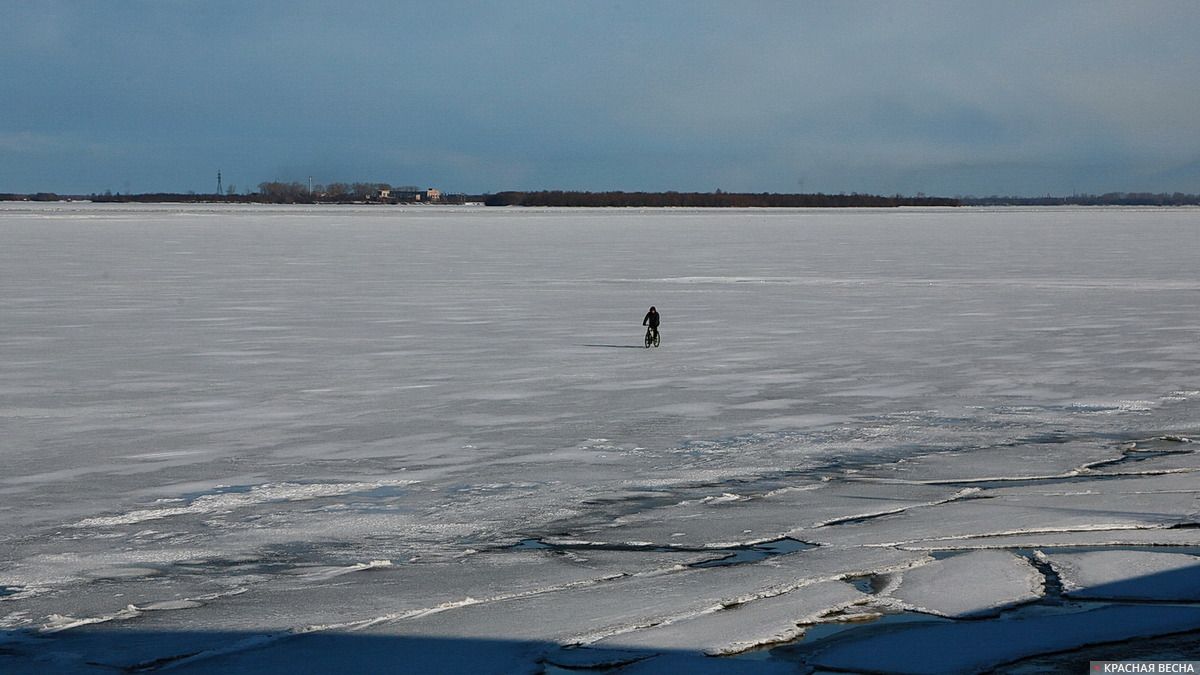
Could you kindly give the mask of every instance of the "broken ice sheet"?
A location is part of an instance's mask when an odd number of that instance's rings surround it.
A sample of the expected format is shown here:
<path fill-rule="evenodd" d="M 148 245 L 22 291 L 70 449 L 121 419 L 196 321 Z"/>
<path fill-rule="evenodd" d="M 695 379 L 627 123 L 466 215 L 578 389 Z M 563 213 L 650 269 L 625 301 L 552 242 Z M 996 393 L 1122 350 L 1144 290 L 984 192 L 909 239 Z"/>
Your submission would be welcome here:
<path fill-rule="evenodd" d="M 811 482 L 797 487 L 772 491 L 764 495 L 734 499 L 718 496 L 712 499 L 691 500 L 665 507 L 646 510 L 618 519 L 612 525 L 579 532 L 575 538 L 600 543 L 644 543 L 681 547 L 715 548 L 776 539 L 789 532 L 803 540 L 807 528 L 850 519 L 866 518 L 951 499 L 961 490 L 951 486 L 905 485 L 829 482 Z"/>
<path fill-rule="evenodd" d="M 947 451 L 912 457 L 887 464 L 870 467 L 856 473 L 854 477 L 864 479 L 908 481 L 925 483 L 942 482 L 970 482 L 1026 479 L 1074 475 L 1085 465 L 1099 461 L 1121 457 L 1121 449 L 1094 441 L 1075 441 L 1063 443 L 1029 443 L 961 451 Z"/>
<path fill-rule="evenodd" d="M 1186 527 L 1172 528 L 1154 527 L 1148 528 L 1106 529 L 1071 531 L 1030 532 L 1021 534 L 969 537 L 958 539 L 936 540 L 906 543 L 903 548 L 916 550 L 1017 549 L 1068 547 L 1130 546 L 1191 546 L 1200 547 L 1200 527 Z"/>
<path fill-rule="evenodd" d="M 796 533 L 790 535 L 816 543 L 836 543 L 844 545 L 927 547 L 931 544 L 985 536 L 1026 534 L 1035 532 L 1105 530 L 1132 528 L 1164 528 L 1189 522 L 1197 489 L 1194 477 L 1185 473 L 1151 477 L 1124 477 L 1097 479 L 1069 479 L 1041 482 L 1034 485 L 989 488 L 966 499 L 911 510 L 885 518 Z"/>
<path fill-rule="evenodd" d="M 1200 602 L 1200 557 L 1184 553 L 1126 550 L 1072 553 L 1041 554 L 1062 578 L 1064 592 L 1071 597 L 1089 599 Z"/>
<path fill-rule="evenodd" d="M 685 570 L 664 575 L 625 577 L 604 582 L 499 600 L 412 618 L 378 629 L 390 633 L 513 639 L 549 639 L 563 644 L 590 643 L 611 635 L 700 614 L 743 599 L 775 594 L 797 585 L 795 572 L 764 563 L 760 564 Z M 518 623 L 511 620 L 514 616 L 522 617 Z"/>
<path fill-rule="evenodd" d="M 858 550 L 834 549 L 813 549 L 752 564 L 727 567 L 693 568 L 661 575 L 626 577 L 497 600 L 413 617 L 370 628 L 371 633 L 550 640 L 565 644 L 591 644 L 615 635 L 629 635 L 641 629 L 694 618 L 724 608 L 776 596 L 821 581 L 839 579 L 866 573 L 896 571 L 929 559 L 923 554 L 888 549 Z M 751 626 L 745 636 L 752 640 L 760 637 L 760 627 Z M 518 623 L 511 620 L 515 616 L 522 617 Z M 840 597 L 833 605 L 842 605 Z"/>
<path fill-rule="evenodd" d="M 866 548 L 831 546 L 823 546 L 792 555 L 782 556 L 769 560 L 771 565 L 791 572 L 796 581 L 793 587 L 825 580 L 843 580 L 860 577 L 890 574 L 928 563 L 932 560 L 927 554 L 886 547 L 870 547 Z"/>
<path fill-rule="evenodd" d="M 648 649 L 695 650 L 711 655 L 730 654 L 793 639 L 804 633 L 799 624 L 816 622 L 824 615 L 870 598 L 849 584 L 839 581 L 827 581 L 804 586 L 783 594 L 752 601 L 673 622 L 612 636 L 594 644 L 601 646 L 637 647 Z"/>
<path fill-rule="evenodd" d="M 752 602 L 855 567 L 876 570 L 863 547 L 829 545 L 736 567 L 675 571 L 652 562 L 552 559 L 554 566 L 506 550 L 514 565 L 455 555 L 549 534 L 603 531 L 614 516 L 641 509 L 646 517 L 614 540 L 705 545 L 776 539 L 795 528 L 831 542 L 950 541 L 1018 528 L 1156 527 L 1155 512 L 1179 523 L 1186 494 L 1160 500 L 1115 494 L 1096 481 L 1016 491 L 983 494 L 938 506 L 965 485 L 909 485 L 912 481 L 1031 478 L 1114 457 L 1111 439 L 1192 429 L 1198 397 L 1191 392 L 1158 406 L 1073 408 L 1063 402 L 1153 399 L 1195 368 L 1190 332 L 1197 310 L 1192 214 L 1174 210 L 753 213 L 581 213 L 271 209 L 102 209 L 70 206 L 72 213 L 5 214 L 0 305 L 16 313 L 0 325 L 0 382 L 6 410 L 0 539 L 13 546 L 5 606 L 35 622 L 53 613 L 85 620 L 224 590 L 243 594 L 58 633 L 16 667 L 34 671 L 77 634 L 108 632 L 77 660 L 136 651 L 121 633 L 160 629 L 179 638 L 170 647 L 148 639 L 141 662 L 207 648 L 200 636 L 291 629 L 372 623 L 372 630 L 461 629 L 460 635 L 574 635 L 594 610 L 612 630 L 701 613 L 687 599 Z M 315 636 L 244 654 L 243 673 L 302 665 L 344 672 L 391 653 Z M 645 288 L 680 321 L 661 350 L 607 348 L 638 342 L 626 324 L 630 288 Z M 401 661 L 415 671 L 462 670 L 462 644 L 474 645 L 500 668 L 519 668 L 508 642 L 430 642 Z M 960 446 L 975 450 L 871 470 L 862 464 Z M 726 493 L 746 500 L 659 512 L 646 507 Z M 114 579 L 112 568 L 149 566 L 161 548 L 164 575 Z M 274 501 L 280 485 L 325 485 L 311 499 Z M 333 494 L 349 484 L 419 478 L 419 485 Z M 386 559 L 395 565 L 309 580 L 286 571 L 333 572 Z M 573 320 L 528 325 L 531 303 Z M 699 268 L 716 283 L 664 282 L 636 270 L 679 279 Z M 832 477 L 812 495 L 769 494 L 783 485 L 804 486 Z M 854 469 L 881 480 L 842 492 Z M 667 655 L 630 666 L 666 673 Z M 793 283 L 745 284 L 738 279 L 788 279 Z M 240 493 L 212 489 L 220 483 L 249 488 Z M 1017 248 L 990 246 L 1000 234 Z"/>
<path fill-rule="evenodd" d="M 962 618 L 995 613 L 1004 608 L 1037 600 L 1043 595 L 1043 576 L 1025 559 L 1005 551 L 976 551 L 935 561 L 899 573 L 900 581 L 888 594 L 910 609 L 949 617 Z"/>
<path fill-rule="evenodd" d="M 584 548 L 555 551 L 554 555 L 580 566 L 611 574 L 638 575 L 653 575 L 676 571 L 686 566 L 712 560 L 720 556 L 720 552 L 705 552 L 638 549 L 634 550 L 615 550 Z"/>
<path fill-rule="evenodd" d="M 602 570 L 540 551 L 507 551 L 472 555 L 458 561 L 421 564 L 373 565 L 368 560 L 358 570 L 323 579 L 286 574 L 260 577 L 238 591 L 203 603 L 172 606 L 160 604 L 172 598 L 172 587 L 149 588 L 122 598 L 98 597 L 86 603 L 77 597 L 58 597 L 48 594 L 22 605 L 33 609 L 29 621 L 45 623 L 41 618 L 56 612 L 83 624 L 102 623 L 98 626 L 54 633 L 41 648 L 49 652 L 68 651 L 88 654 L 90 659 L 123 668 L 176 655 L 177 644 L 152 638 L 156 635 L 194 636 L 191 648 L 204 649 L 228 639 L 222 634 L 270 634 L 309 630 L 314 626 L 356 626 L 376 620 L 386 621 L 424 612 L 583 585 L 623 575 L 622 569 L 651 570 L 660 562 L 656 557 L 638 566 L 632 560 L 616 561 Z M 127 623 L 121 613 L 129 602 L 137 602 L 137 608 L 162 610 L 143 614 L 127 624 L 137 634 L 115 641 L 111 633 Z M 212 575 L 220 574 L 220 561 L 213 561 Z M 674 561 L 661 561 L 666 568 Z"/>
<path fill-rule="evenodd" d="M 1149 447 L 1140 447 L 1135 450 L 1126 450 L 1124 455 L 1120 460 L 1093 467 L 1089 470 L 1099 473 L 1126 474 L 1200 471 L 1200 455 L 1193 450 L 1194 444 L 1167 443 Z"/>

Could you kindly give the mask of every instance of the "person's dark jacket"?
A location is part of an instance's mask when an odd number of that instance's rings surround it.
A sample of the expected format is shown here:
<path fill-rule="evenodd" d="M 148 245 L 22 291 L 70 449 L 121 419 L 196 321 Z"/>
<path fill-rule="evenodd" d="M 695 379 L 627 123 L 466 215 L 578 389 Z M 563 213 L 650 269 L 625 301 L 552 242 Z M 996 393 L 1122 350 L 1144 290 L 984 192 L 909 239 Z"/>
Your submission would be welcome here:
<path fill-rule="evenodd" d="M 660 313 L 656 312 L 648 312 L 644 318 L 643 323 L 644 326 L 648 325 L 649 327 L 657 329 L 660 321 Z"/>

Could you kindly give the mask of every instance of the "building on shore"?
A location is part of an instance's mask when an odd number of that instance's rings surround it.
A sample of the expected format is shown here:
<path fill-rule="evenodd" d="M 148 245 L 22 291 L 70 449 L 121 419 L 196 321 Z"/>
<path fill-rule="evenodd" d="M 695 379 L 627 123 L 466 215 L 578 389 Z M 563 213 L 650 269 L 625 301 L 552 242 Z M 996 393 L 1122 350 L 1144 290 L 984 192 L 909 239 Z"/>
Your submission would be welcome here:
<path fill-rule="evenodd" d="M 392 203 L 409 203 L 413 202 L 434 203 L 441 201 L 441 192 L 435 188 L 422 189 L 414 187 L 399 187 L 395 188 L 380 188 L 375 197 L 380 201 Z"/>

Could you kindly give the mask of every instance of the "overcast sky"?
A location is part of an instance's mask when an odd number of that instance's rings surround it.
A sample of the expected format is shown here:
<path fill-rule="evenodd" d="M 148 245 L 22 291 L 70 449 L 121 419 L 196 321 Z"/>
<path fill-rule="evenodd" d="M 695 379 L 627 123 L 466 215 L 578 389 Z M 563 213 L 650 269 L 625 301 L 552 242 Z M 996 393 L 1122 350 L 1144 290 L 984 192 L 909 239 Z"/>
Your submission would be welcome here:
<path fill-rule="evenodd" d="M 264 181 L 369 181 L 468 192 L 532 189 L 923 193 L 946 196 L 1124 191 L 1200 191 L 1200 2 L 1065 0 L 928 2 L 519 0 L 459 2 L 212 0 L 0 0 L 0 192 L 213 191 L 218 170 L 241 190 Z"/>

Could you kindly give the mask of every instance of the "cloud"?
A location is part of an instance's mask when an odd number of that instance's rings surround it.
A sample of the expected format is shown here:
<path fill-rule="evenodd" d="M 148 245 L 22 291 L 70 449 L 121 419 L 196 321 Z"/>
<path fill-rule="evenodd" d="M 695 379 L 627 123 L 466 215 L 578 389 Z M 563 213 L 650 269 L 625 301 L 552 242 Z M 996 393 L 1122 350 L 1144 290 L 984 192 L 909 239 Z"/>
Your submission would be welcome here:
<path fill-rule="evenodd" d="M 1171 170 L 1200 156 L 1200 89 L 1193 85 L 1200 68 L 1200 5 L 1165 0 L 1150 7 L 1105 1 L 978 3 L 944 2 L 747 2 L 565 3 L 537 0 L 498 4 L 351 1 L 336 8 L 318 2 L 196 3 L 134 1 L 109 6 L 40 3 L 1 28 L 0 57 L 12 67 L 0 132 L 0 151 L 38 157 L 4 178 L 41 189 L 73 152 L 97 188 L 116 170 L 136 184 L 182 190 L 205 186 L 217 167 L 251 177 L 241 184 L 277 178 L 280 168 L 333 175 L 320 180 L 380 180 L 425 172 L 455 190 L 552 187 L 648 189 L 796 189 L 880 191 L 975 192 L 994 166 L 995 188 L 1030 186 L 1021 173 L 1054 183 L 1043 190 L 1119 188 L 1122 179 L 1168 190 L 1186 187 L 1185 173 Z"/>
<path fill-rule="evenodd" d="M 136 151 L 138 145 L 126 143 L 115 144 L 83 139 L 71 134 L 54 134 L 28 131 L 8 132 L 0 131 L 0 154 L 6 154 L 30 157 L 63 156 L 114 157 L 126 156 Z"/>
<path fill-rule="evenodd" d="M 0 152 L 18 154 L 31 154 L 65 150 L 69 145 L 63 139 L 45 134 L 30 132 L 0 132 Z"/>

